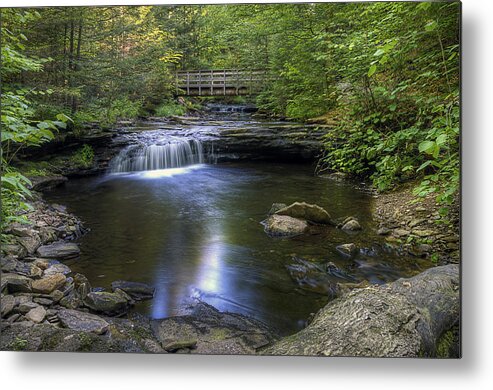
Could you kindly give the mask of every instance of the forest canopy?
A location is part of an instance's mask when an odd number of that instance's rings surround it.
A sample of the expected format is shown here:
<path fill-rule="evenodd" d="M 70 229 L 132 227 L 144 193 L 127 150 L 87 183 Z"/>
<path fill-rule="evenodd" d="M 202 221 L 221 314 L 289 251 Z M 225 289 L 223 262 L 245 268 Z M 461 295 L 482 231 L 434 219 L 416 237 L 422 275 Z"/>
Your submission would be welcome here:
<path fill-rule="evenodd" d="M 2 193 L 4 218 L 11 219 L 17 204 L 28 195 L 28 180 L 13 168 L 17 151 L 24 147 L 38 145 L 68 131 L 82 133 L 87 122 L 97 122 L 109 128 L 118 120 L 155 115 L 167 115 L 183 109 L 175 101 L 175 71 L 181 69 L 266 69 L 271 76 L 263 91 L 253 99 L 260 109 L 273 115 L 300 121 L 318 118 L 331 126 L 325 137 L 325 152 L 318 165 L 321 170 L 332 170 L 370 179 L 378 190 L 388 190 L 403 182 L 417 180 L 416 196 L 436 193 L 444 217 L 456 198 L 459 185 L 459 162 L 460 2 L 378 2 L 374 3 L 336 3 L 249 5 L 71 7 L 29 9 L 5 8 L 1 10 L 2 24 Z"/>

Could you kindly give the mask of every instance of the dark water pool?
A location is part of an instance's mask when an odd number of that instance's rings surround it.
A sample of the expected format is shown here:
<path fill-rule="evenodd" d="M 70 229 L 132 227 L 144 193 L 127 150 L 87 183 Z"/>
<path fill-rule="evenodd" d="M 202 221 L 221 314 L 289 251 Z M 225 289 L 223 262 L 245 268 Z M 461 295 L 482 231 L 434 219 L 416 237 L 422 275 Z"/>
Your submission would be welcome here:
<path fill-rule="evenodd" d="M 70 211 L 79 216 L 91 231 L 79 241 L 83 256 L 68 263 L 74 271 L 84 273 L 94 286 L 109 287 L 111 282 L 118 279 L 146 282 L 156 287 L 155 299 L 137 304 L 135 309 L 154 318 L 163 318 L 177 313 L 184 299 L 198 297 L 219 309 L 247 314 L 266 322 L 284 334 L 292 333 L 303 327 L 307 318 L 328 302 L 326 296 L 301 289 L 291 278 L 286 268 L 296 256 L 320 264 L 331 261 L 359 281 L 364 280 L 380 283 L 415 273 L 428 266 L 414 258 L 400 257 L 381 248 L 382 239 L 375 235 L 369 207 L 372 196 L 349 185 L 314 176 L 312 167 L 287 164 L 239 164 L 202 165 L 184 169 L 157 171 L 72 180 L 63 187 L 46 194 L 49 201 L 66 205 Z M 272 238 L 266 235 L 261 224 L 273 202 L 291 203 L 295 201 L 304 201 L 325 207 L 336 218 L 351 215 L 358 217 L 363 227 L 363 232 L 352 235 L 333 228 L 318 234 L 287 239 Z M 364 249 L 354 260 L 346 259 L 335 250 L 335 245 L 354 242 Z"/>

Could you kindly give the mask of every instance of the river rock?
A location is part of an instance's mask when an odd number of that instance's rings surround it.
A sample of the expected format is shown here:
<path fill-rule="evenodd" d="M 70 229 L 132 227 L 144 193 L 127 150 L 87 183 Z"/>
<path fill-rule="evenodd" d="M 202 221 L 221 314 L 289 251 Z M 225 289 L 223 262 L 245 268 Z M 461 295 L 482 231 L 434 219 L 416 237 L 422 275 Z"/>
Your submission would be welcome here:
<path fill-rule="evenodd" d="M 18 258 L 22 258 L 28 255 L 27 251 L 25 247 L 19 244 L 6 244 L 1 246 L 2 253 L 3 253 L 7 256 L 14 256 Z"/>
<path fill-rule="evenodd" d="M 358 249 L 354 243 L 350 243 L 348 244 L 343 244 L 336 247 L 336 250 L 343 255 L 348 257 L 352 257 L 356 255 L 358 253 Z"/>
<path fill-rule="evenodd" d="M 14 293 L 31 292 L 31 283 L 32 283 L 31 279 L 24 276 L 12 273 L 6 273 L 1 275 L 1 281 L 0 279 L 1 286 L 0 290 L 3 291 L 5 287 L 10 293 Z"/>
<path fill-rule="evenodd" d="M 91 290 L 91 285 L 86 277 L 82 274 L 76 273 L 73 277 L 75 290 L 79 298 L 83 300 Z"/>
<path fill-rule="evenodd" d="M 111 283 L 112 290 L 114 291 L 117 289 L 123 290 L 126 293 L 132 298 L 136 300 L 152 299 L 154 295 L 155 288 L 144 283 L 119 280 Z"/>
<path fill-rule="evenodd" d="M 265 232 L 273 236 L 294 236 L 302 234 L 309 228 L 307 222 L 299 219 L 288 216 L 274 214 L 267 218 L 263 223 Z"/>
<path fill-rule="evenodd" d="M 80 255 L 80 250 L 77 244 L 60 241 L 49 245 L 40 246 L 37 251 L 37 253 L 40 257 L 47 258 L 57 258 L 64 259 L 76 257 Z"/>
<path fill-rule="evenodd" d="M 15 300 L 14 296 L 10 295 L 6 295 L 1 297 L 0 301 L 1 309 L 1 314 L 2 318 L 6 317 L 13 309 L 15 305 Z"/>
<path fill-rule="evenodd" d="M 57 314 L 60 321 L 63 326 L 70 329 L 80 331 L 91 332 L 97 334 L 101 334 L 105 333 L 108 329 L 109 325 L 104 319 L 96 315 L 75 310 L 61 309 Z"/>
<path fill-rule="evenodd" d="M 66 275 L 72 272 L 70 268 L 69 267 L 65 265 L 60 263 L 50 265 L 44 272 L 43 275 L 45 276 L 49 276 L 60 273 Z"/>
<path fill-rule="evenodd" d="M 16 311 L 20 313 L 21 314 L 26 314 L 33 309 L 39 307 L 40 305 L 32 301 L 28 301 L 20 303 L 16 309 Z"/>
<path fill-rule="evenodd" d="M 39 236 L 35 234 L 31 236 L 18 237 L 17 240 L 26 250 L 29 255 L 33 255 L 41 244 L 41 240 Z"/>
<path fill-rule="evenodd" d="M 343 225 L 341 229 L 343 230 L 350 231 L 358 231 L 362 229 L 361 225 L 359 223 L 356 219 L 351 219 L 346 222 Z"/>
<path fill-rule="evenodd" d="M 273 203 L 270 210 L 269 209 L 268 215 L 271 215 L 282 209 L 287 207 L 288 206 L 284 203 Z"/>
<path fill-rule="evenodd" d="M 32 283 L 32 288 L 33 292 L 36 292 L 44 294 L 49 294 L 63 286 L 65 283 L 66 279 L 65 275 L 59 273 L 48 276 L 44 277 L 38 280 L 34 280 Z"/>
<path fill-rule="evenodd" d="M 42 306 L 38 306 L 38 307 L 31 309 L 25 316 L 27 319 L 35 323 L 41 323 L 44 319 L 46 315 L 46 311 L 44 307 Z"/>
<path fill-rule="evenodd" d="M 87 294 L 83 301 L 84 305 L 97 312 L 104 313 L 110 315 L 118 315 L 124 313 L 128 309 L 130 302 L 127 295 L 121 290 L 118 289 L 113 293 L 101 291 L 97 292 L 91 292 Z"/>
<path fill-rule="evenodd" d="M 289 216 L 295 218 L 306 220 L 318 224 L 331 224 L 332 222 L 331 218 L 327 211 L 317 205 L 305 203 L 306 202 L 296 202 L 288 206 L 277 211 L 275 214 L 280 215 L 284 215 Z"/>
<path fill-rule="evenodd" d="M 16 259 L 11 257 L 3 257 L 0 261 L 1 265 L 1 269 L 3 272 L 19 274 L 31 278 L 39 278 L 42 274 L 42 270 L 33 263 L 27 263 Z"/>

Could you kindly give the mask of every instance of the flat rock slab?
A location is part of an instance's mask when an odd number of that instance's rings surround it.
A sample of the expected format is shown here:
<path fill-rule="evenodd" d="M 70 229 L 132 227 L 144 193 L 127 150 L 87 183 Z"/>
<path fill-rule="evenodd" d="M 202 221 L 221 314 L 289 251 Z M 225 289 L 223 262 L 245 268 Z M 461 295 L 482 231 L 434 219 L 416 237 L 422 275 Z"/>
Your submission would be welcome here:
<path fill-rule="evenodd" d="M 102 318 L 96 315 L 75 310 L 68 310 L 62 309 L 57 314 L 60 321 L 63 326 L 70 329 L 75 330 L 95 333 L 96 334 L 102 334 L 106 332 L 108 328 L 109 324 Z"/>
<path fill-rule="evenodd" d="M 43 258 L 47 258 L 64 259 L 76 257 L 80 255 L 80 250 L 76 243 L 72 243 L 66 242 L 60 241 L 62 242 L 56 242 L 52 244 L 40 246 L 37 250 L 38 255 Z"/>
<path fill-rule="evenodd" d="M 199 302 L 188 315 L 152 321 L 154 333 L 160 342 L 163 348 L 169 352 L 183 352 L 205 354 L 254 354 L 258 349 L 267 345 L 278 338 L 265 325 L 258 321 L 242 315 L 230 313 L 223 313 L 209 305 Z"/>
<path fill-rule="evenodd" d="M 46 315 L 46 309 L 42 306 L 38 306 L 32 309 L 25 315 L 27 319 L 35 323 L 41 323 L 44 319 Z"/>
<path fill-rule="evenodd" d="M 155 288 L 144 283 L 119 280 L 111 283 L 112 290 L 114 291 L 118 289 L 122 290 L 136 300 L 151 299 L 154 297 Z"/>

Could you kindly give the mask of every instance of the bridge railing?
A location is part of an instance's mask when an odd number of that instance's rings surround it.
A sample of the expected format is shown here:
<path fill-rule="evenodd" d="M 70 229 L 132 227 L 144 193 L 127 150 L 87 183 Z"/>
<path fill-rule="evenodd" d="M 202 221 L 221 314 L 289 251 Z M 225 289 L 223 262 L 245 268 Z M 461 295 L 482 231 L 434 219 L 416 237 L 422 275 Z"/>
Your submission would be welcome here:
<path fill-rule="evenodd" d="M 177 95 L 189 95 L 193 96 L 212 95 L 230 95 L 251 94 L 259 92 L 268 78 L 268 72 L 264 70 L 221 69 L 223 70 L 198 70 L 176 71 L 176 81 Z"/>

